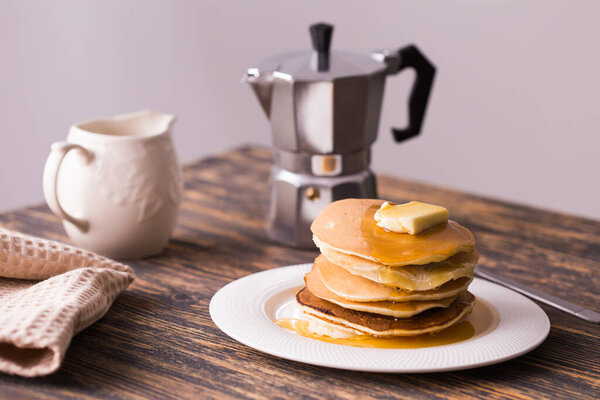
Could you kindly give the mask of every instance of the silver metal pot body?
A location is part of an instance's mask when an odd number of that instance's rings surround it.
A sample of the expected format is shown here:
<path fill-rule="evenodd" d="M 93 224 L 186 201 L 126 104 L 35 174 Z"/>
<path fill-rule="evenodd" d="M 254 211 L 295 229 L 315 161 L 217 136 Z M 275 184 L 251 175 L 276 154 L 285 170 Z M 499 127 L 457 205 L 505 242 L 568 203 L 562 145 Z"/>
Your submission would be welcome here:
<path fill-rule="evenodd" d="M 274 150 L 274 163 L 272 175 L 272 192 L 267 231 L 273 240 L 300 247 L 314 247 L 309 227 L 316 216 L 330 202 L 345 198 L 377 198 L 375 178 L 370 169 L 370 148 L 376 139 L 377 135 L 386 76 L 400 70 L 402 50 L 384 51 L 365 55 L 329 50 L 333 27 L 323 24 L 310 26 L 314 50 L 280 55 L 263 61 L 258 67 L 250 68 L 242 78 L 243 82 L 250 84 L 271 124 Z"/>

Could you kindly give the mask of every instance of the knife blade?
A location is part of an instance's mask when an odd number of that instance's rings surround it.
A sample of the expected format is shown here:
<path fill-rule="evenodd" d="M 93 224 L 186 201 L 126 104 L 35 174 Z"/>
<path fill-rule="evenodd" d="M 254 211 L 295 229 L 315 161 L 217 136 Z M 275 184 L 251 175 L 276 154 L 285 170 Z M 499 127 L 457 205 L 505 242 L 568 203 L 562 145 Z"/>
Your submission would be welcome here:
<path fill-rule="evenodd" d="M 490 281 L 518 292 L 526 296 L 555 308 L 573 315 L 581 319 L 598 324 L 600 324 L 600 313 L 590 310 L 553 295 L 541 291 L 530 287 L 521 283 L 508 278 L 499 276 L 485 268 L 477 266 L 475 269 L 475 275 L 479 277 Z"/>

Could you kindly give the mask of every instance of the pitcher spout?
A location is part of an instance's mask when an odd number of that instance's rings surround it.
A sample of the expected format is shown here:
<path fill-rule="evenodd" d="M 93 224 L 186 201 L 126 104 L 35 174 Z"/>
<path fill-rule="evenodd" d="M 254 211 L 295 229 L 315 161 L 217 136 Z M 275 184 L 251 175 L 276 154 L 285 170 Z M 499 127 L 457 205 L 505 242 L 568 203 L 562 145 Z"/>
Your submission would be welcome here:
<path fill-rule="evenodd" d="M 249 84 L 252 88 L 263 110 L 268 118 L 270 117 L 271 103 L 273 84 L 273 74 L 269 72 L 262 73 L 256 68 L 250 68 L 241 78 L 241 82 Z"/>
<path fill-rule="evenodd" d="M 129 114 L 129 115 L 134 123 L 144 125 L 149 130 L 162 133 L 163 132 L 171 131 L 172 127 L 177 120 L 176 116 L 172 114 L 153 110 L 144 110 L 140 111 Z"/>
<path fill-rule="evenodd" d="M 176 121 L 175 115 L 152 110 L 144 110 L 108 117 L 102 117 L 96 118 L 73 125 L 74 130 L 95 134 L 102 134 L 106 138 L 110 137 L 114 138 L 126 136 L 147 137 L 161 135 L 171 131 L 173 125 Z"/>

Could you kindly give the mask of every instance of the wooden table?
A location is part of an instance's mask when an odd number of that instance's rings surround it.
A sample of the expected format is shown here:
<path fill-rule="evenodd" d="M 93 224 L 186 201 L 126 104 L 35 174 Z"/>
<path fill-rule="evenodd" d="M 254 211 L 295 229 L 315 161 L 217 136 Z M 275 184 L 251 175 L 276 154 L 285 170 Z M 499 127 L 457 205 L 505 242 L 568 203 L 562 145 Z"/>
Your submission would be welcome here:
<path fill-rule="evenodd" d="M 0 375 L 0 398 L 190 398 L 462 398 L 567 398 L 571 399 L 600 398 L 600 327 L 542 305 L 553 325 L 546 343 L 526 355 L 494 366 L 449 373 L 421 374 L 377 374 L 328 369 L 284 360 L 264 354 L 234 341 L 220 331 L 211 321 L 208 310 L 210 298 L 219 288 L 236 279 L 269 268 L 311 261 L 317 252 L 296 250 L 269 242 L 263 230 L 265 212 L 269 195 L 268 182 L 271 157 L 268 149 L 245 147 L 198 161 L 185 167 L 185 193 L 177 229 L 165 252 L 160 256 L 132 263 L 138 278 L 116 301 L 106 316 L 74 338 L 60 371 L 48 377 L 32 379 Z M 399 202 L 416 199 L 446 205 L 451 211 L 453 218 L 470 228 L 476 236 L 481 257 L 480 263 L 498 273 L 571 300 L 588 308 L 600 309 L 600 222 L 508 203 L 387 176 L 377 176 L 381 197 Z M 0 215 L 0 225 L 30 234 L 67 241 L 61 225 L 43 204 Z"/>

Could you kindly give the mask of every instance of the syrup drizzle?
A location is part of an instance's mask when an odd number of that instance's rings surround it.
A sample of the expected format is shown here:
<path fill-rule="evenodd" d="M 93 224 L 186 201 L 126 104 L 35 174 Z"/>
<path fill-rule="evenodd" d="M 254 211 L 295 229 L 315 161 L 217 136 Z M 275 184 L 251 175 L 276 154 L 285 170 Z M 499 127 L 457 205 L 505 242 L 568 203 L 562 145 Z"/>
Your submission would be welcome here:
<path fill-rule="evenodd" d="M 307 320 L 288 318 L 275 320 L 279 326 L 304 337 L 318 340 L 329 343 L 358 347 L 375 348 L 406 349 L 432 347 L 451 344 L 466 340 L 474 336 L 475 330 L 470 321 L 463 321 L 446 329 L 435 335 L 427 334 L 428 333 L 415 336 L 401 337 L 378 337 L 367 335 L 354 336 L 346 338 L 332 338 L 328 336 L 323 336 L 315 334 L 308 329 L 309 324 Z"/>
<path fill-rule="evenodd" d="M 389 231 L 377 226 L 373 215 L 378 210 L 378 206 L 371 206 L 364 214 L 361 221 L 361 232 L 364 239 L 370 246 L 370 255 L 381 263 L 390 265 L 406 263 L 412 260 L 417 260 L 436 255 L 444 259 L 460 251 L 469 250 L 474 246 L 474 241 L 469 237 L 467 229 L 451 221 L 433 227 L 417 235 L 411 235 Z"/>

